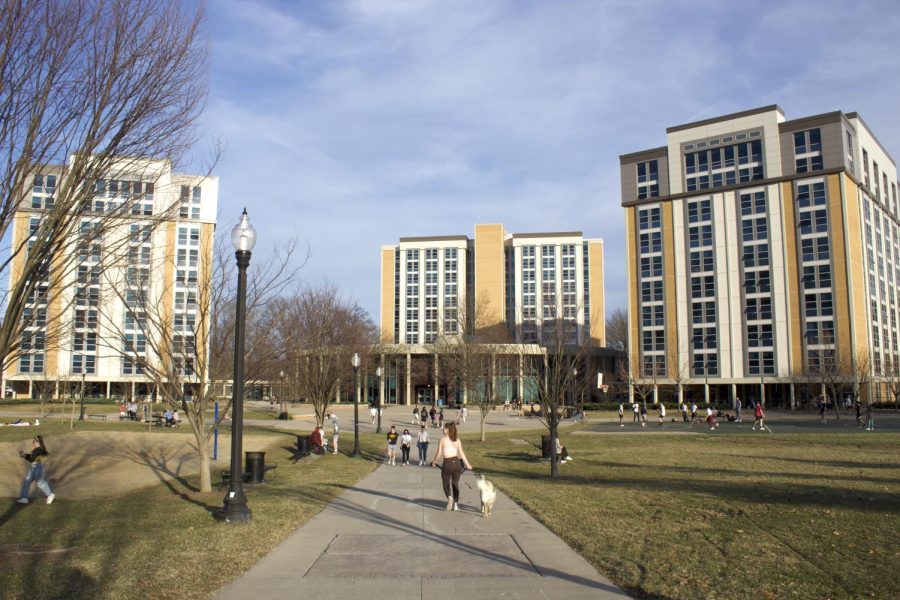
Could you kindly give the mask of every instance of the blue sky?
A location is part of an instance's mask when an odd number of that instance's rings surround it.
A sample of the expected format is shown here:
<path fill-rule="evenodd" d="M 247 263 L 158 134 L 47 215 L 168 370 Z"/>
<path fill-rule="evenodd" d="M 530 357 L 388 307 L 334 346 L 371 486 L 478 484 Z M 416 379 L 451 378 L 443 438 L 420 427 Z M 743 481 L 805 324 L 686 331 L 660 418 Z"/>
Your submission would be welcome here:
<path fill-rule="evenodd" d="M 262 245 L 295 236 L 312 251 L 302 279 L 337 283 L 377 320 L 379 307 L 379 247 L 408 235 L 472 234 L 474 222 L 501 222 L 512 232 L 577 230 L 605 240 L 607 310 L 626 305 L 626 275 L 618 155 L 665 144 L 665 127 L 769 104 L 780 104 L 789 119 L 837 110 L 858 111 L 895 158 L 900 156 L 900 83 L 896 74 L 900 52 L 900 10 L 895 1 L 813 2 L 410 0 L 245 1 L 209 0 L 208 9 L 212 67 L 210 97 L 203 118 L 203 144 L 220 139 L 226 150 L 214 173 L 220 177 L 220 227 L 230 229 L 245 204 L 259 233 Z"/>

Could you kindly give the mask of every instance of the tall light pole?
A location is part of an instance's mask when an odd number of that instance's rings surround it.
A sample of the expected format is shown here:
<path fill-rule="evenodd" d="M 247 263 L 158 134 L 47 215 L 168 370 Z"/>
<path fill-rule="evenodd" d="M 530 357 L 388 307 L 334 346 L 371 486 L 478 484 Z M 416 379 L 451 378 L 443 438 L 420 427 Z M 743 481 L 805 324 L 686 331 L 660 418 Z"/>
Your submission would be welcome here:
<path fill-rule="evenodd" d="M 360 358 L 358 353 L 354 353 L 351 362 L 354 372 L 355 397 L 354 400 L 354 447 L 352 455 L 354 457 L 358 457 L 362 454 L 360 452 L 359 433 L 359 421 L 358 417 L 359 397 L 359 374 Z"/>
<path fill-rule="evenodd" d="M 231 462 L 229 487 L 223 502 L 222 517 L 226 522 L 233 523 L 248 522 L 252 516 L 243 490 L 242 453 L 242 436 L 244 377 L 244 347 L 246 308 L 247 269 L 250 262 L 251 252 L 256 240 L 256 232 L 250 222 L 245 208 L 241 218 L 231 233 L 231 240 L 234 247 L 238 270 L 238 282 L 235 329 L 232 417 Z"/>
<path fill-rule="evenodd" d="M 381 386 L 382 368 L 379 366 L 376 370 L 376 384 L 377 390 L 376 394 L 377 412 L 377 424 L 376 433 L 382 433 L 381 424 L 381 402 L 382 390 Z"/>

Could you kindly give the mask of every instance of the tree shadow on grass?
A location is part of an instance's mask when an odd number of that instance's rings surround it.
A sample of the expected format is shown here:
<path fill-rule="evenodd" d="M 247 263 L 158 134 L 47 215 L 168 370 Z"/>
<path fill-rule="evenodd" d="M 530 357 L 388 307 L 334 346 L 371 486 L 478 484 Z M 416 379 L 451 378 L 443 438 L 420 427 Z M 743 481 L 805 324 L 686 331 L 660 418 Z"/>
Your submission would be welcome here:
<path fill-rule="evenodd" d="M 542 479 L 549 483 L 556 481 L 562 484 L 607 488 L 612 487 L 658 493 L 709 495 L 733 501 L 838 509 L 857 510 L 876 513 L 900 513 L 900 495 L 891 492 L 851 489 L 844 487 L 781 482 L 771 483 L 755 481 L 751 484 L 739 478 L 734 480 L 710 479 L 691 477 L 656 476 L 652 474 L 661 471 L 665 474 L 666 467 L 657 467 L 642 464 L 641 469 L 651 474 L 645 477 L 624 477 L 609 473 L 602 477 L 593 477 L 577 473 L 571 474 L 561 473 L 555 480 L 545 475 L 521 469 L 483 469 L 484 473 L 502 477 L 529 480 Z M 632 469 L 638 465 L 627 465 Z"/>

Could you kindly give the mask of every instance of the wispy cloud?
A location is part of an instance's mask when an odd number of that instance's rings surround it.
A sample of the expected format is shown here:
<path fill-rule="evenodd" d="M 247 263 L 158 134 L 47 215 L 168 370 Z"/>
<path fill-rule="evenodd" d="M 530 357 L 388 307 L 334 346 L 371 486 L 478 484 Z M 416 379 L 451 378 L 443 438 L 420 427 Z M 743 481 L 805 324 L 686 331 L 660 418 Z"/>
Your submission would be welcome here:
<path fill-rule="evenodd" d="M 295 235 L 309 243 L 314 253 L 305 276 L 335 280 L 375 316 L 378 308 L 378 247 L 403 235 L 471 233 L 474 222 L 503 222 L 512 231 L 583 230 L 587 236 L 605 238 L 608 307 L 625 306 L 624 239 L 619 195 L 618 154 L 664 144 L 665 126 L 776 102 L 792 117 L 839 109 L 860 111 L 889 149 L 900 148 L 895 57 L 900 54 L 898 13 L 891 2 L 834 2 L 688 3 L 575 0 L 569 2 L 364 0 L 308 2 L 219 0 L 209 6 L 214 41 L 212 93 L 206 118 L 210 135 L 225 140 L 228 151 L 219 167 L 222 219 L 235 217 L 246 202 L 265 241 Z"/>

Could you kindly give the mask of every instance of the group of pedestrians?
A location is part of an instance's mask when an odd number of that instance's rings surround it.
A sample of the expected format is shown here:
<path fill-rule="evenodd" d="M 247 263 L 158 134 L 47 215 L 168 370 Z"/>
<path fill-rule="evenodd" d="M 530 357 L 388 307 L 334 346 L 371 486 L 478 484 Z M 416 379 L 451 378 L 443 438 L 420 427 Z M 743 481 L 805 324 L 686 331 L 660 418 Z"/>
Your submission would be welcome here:
<path fill-rule="evenodd" d="M 431 426 L 434 428 L 443 427 L 445 418 L 443 407 L 436 409 L 433 405 L 430 410 L 423 406 L 421 410 L 417 407 L 413 407 L 412 413 L 411 424 L 415 426 L 426 426 L 430 417 Z M 459 413 L 460 421 L 465 422 L 467 411 L 464 406 Z"/>
<path fill-rule="evenodd" d="M 442 434 L 434 459 L 429 463 L 433 467 L 438 467 L 438 461 L 442 461 L 440 466 L 443 490 L 447 500 L 447 510 L 458 510 L 459 490 L 459 479 L 465 469 L 473 469 L 462 448 L 462 443 L 459 439 L 456 423 L 451 422 L 442 426 Z M 393 424 L 386 435 L 387 446 L 386 457 L 389 465 L 396 466 L 397 446 L 400 446 L 401 455 L 400 462 L 401 466 L 409 466 L 412 437 L 409 429 L 404 429 L 402 435 Z M 426 466 L 429 443 L 428 425 L 423 422 L 417 435 L 418 466 Z"/>
<path fill-rule="evenodd" d="M 689 405 L 682 401 L 679 407 L 683 422 L 691 425 L 699 421 L 697 403 L 692 401 Z M 634 402 L 631 407 L 633 422 L 645 428 L 647 421 L 647 408 L 645 404 Z M 713 407 L 707 407 L 705 420 L 710 430 L 718 429 L 719 410 Z M 751 403 L 754 410 L 755 421 L 753 431 L 757 427 L 769 429 L 763 425 L 764 415 L 762 405 Z M 667 415 L 667 411 L 664 402 L 658 402 L 656 408 L 659 427 L 663 427 Z M 735 417 L 727 415 L 729 421 L 742 423 L 741 408 L 741 401 L 737 398 L 735 406 Z M 625 409 L 625 403 L 620 401 L 617 413 L 620 427 L 624 427 Z M 672 422 L 676 422 L 673 417 Z"/>

